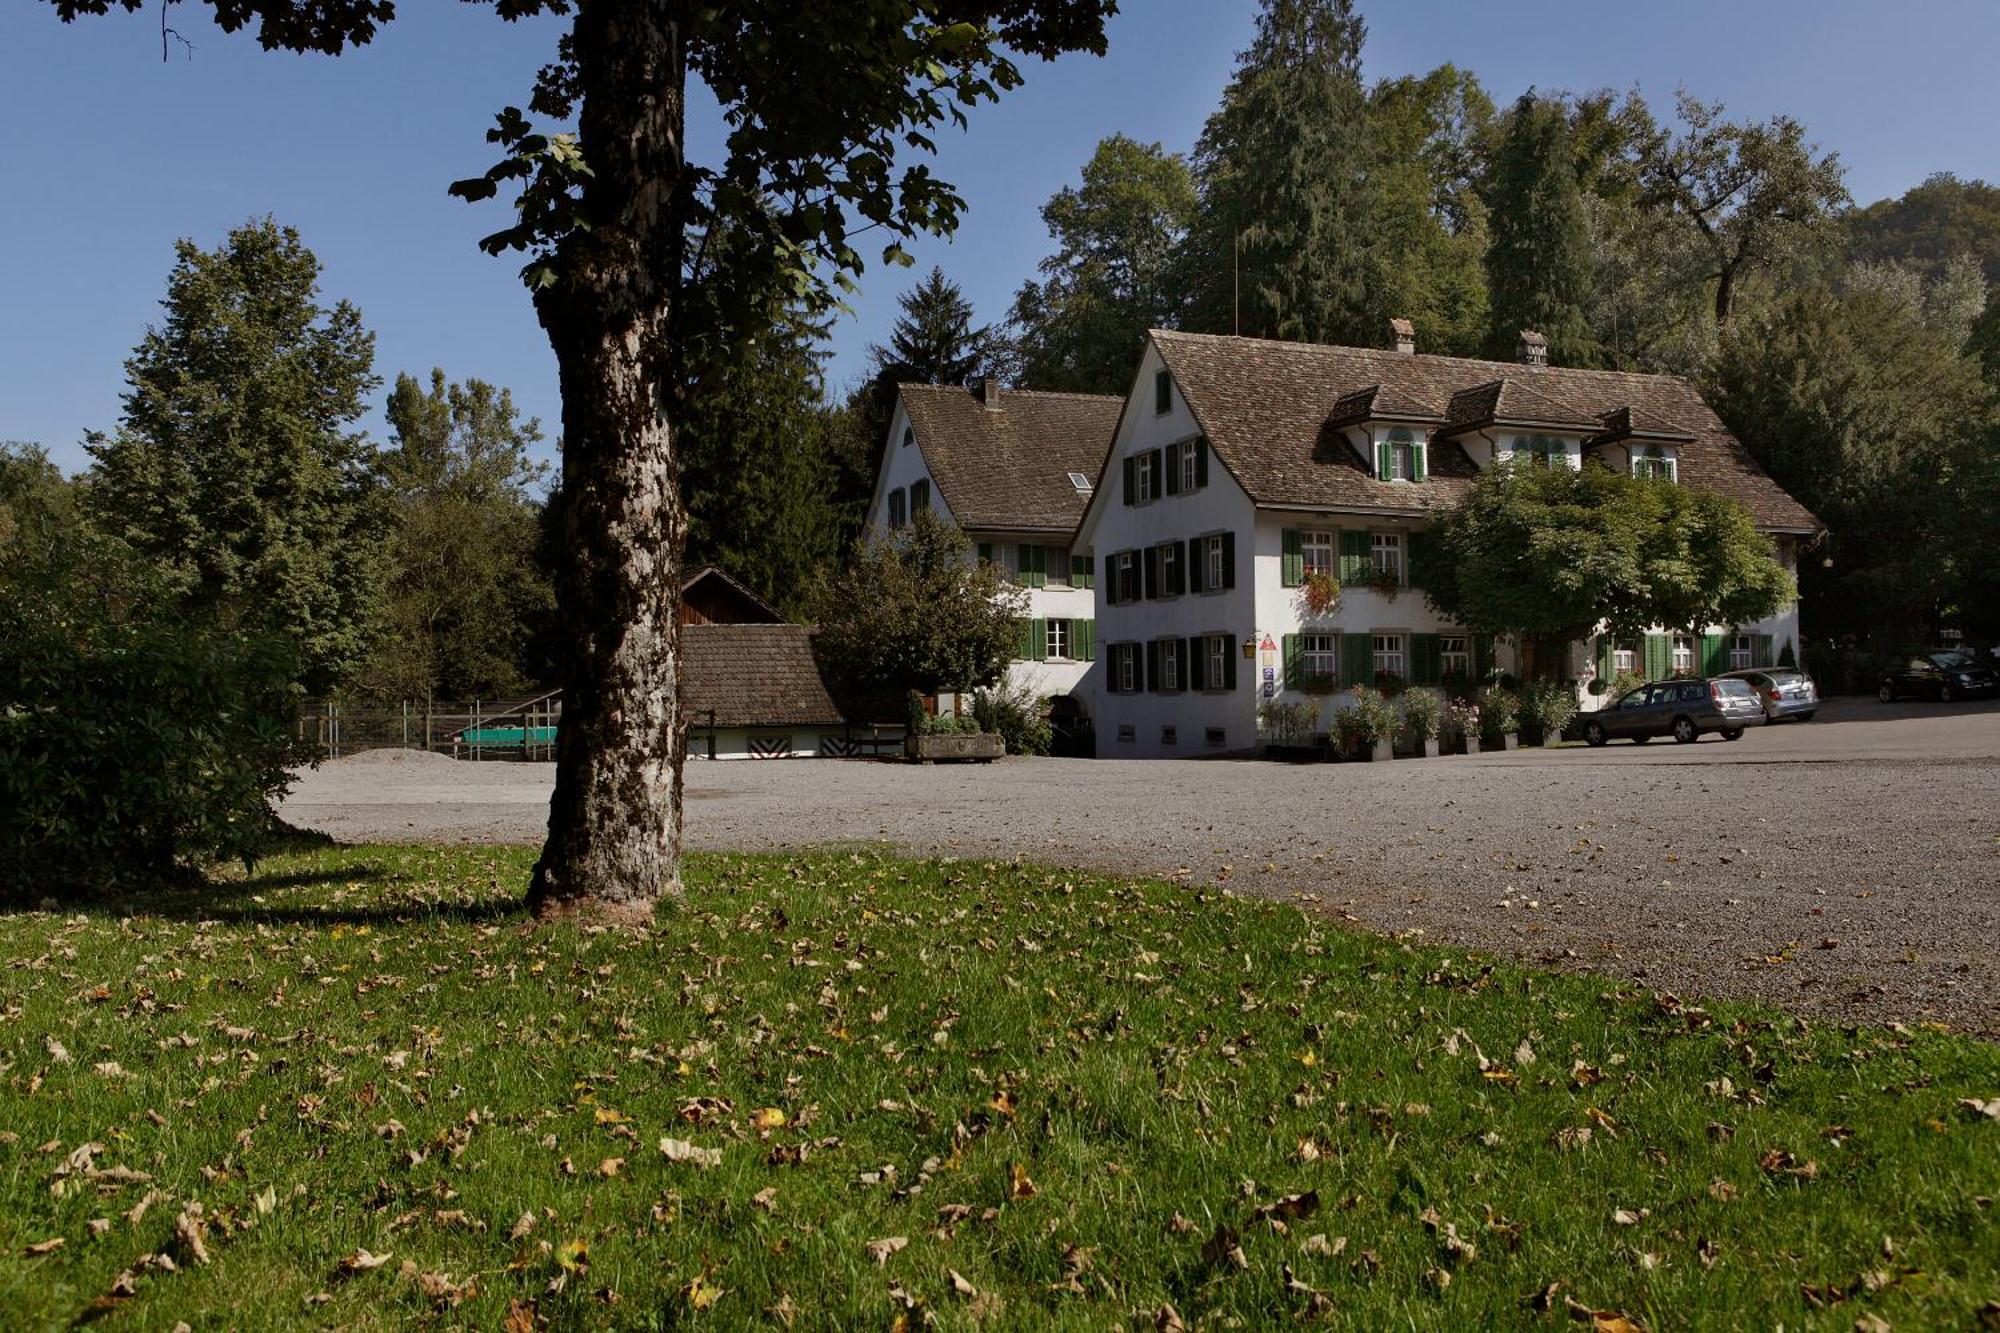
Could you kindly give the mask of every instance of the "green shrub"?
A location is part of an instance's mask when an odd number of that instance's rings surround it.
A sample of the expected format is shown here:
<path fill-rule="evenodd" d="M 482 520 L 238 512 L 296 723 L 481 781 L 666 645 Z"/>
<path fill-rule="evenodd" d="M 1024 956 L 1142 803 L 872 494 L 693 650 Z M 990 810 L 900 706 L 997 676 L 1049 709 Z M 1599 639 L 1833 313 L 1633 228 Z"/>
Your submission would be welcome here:
<path fill-rule="evenodd" d="M 1498 739 L 1506 734 L 1518 732 L 1521 719 L 1521 700 L 1512 690 L 1500 685 L 1494 685 L 1481 690 L 1478 700 L 1482 739 Z"/>
<path fill-rule="evenodd" d="M 1357 686 L 1354 691 L 1355 701 L 1350 710 L 1356 737 L 1364 744 L 1372 745 L 1391 740 L 1400 726 L 1402 719 L 1394 703 L 1380 692 L 1367 686 Z"/>
<path fill-rule="evenodd" d="M 205 626 L 103 623 L 83 628 L 37 612 L 36 599 L 0 594 L 0 737 L 0 895 L 33 902 L 48 894 L 155 884 L 218 858 L 253 860 L 265 847 L 274 829 L 273 803 L 289 782 L 288 770 L 309 756 L 297 735 L 292 656 L 276 644 Z"/>
<path fill-rule="evenodd" d="M 980 730 L 1000 734 L 1009 754 L 1048 755 L 1051 746 L 1052 734 L 1046 702 L 1022 685 L 1004 682 L 994 689 L 981 691 L 975 694 L 973 716 Z"/>
<path fill-rule="evenodd" d="M 1310 743 L 1317 732 L 1320 712 L 1319 704 L 1311 702 L 1283 702 L 1272 700 L 1259 705 L 1258 716 L 1260 729 L 1269 740 L 1282 745 L 1298 745 Z"/>
<path fill-rule="evenodd" d="M 1439 737 L 1445 706 L 1445 699 L 1437 690 L 1425 687 L 1414 687 L 1405 691 L 1400 699 L 1403 722 L 1406 729 L 1419 739 L 1434 740 Z"/>
<path fill-rule="evenodd" d="M 1529 688 L 1521 707 L 1522 718 L 1545 743 L 1558 739 L 1562 732 L 1578 713 L 1578 703 L 1569 685 L 1554 681 L 1539 681 Z"/>

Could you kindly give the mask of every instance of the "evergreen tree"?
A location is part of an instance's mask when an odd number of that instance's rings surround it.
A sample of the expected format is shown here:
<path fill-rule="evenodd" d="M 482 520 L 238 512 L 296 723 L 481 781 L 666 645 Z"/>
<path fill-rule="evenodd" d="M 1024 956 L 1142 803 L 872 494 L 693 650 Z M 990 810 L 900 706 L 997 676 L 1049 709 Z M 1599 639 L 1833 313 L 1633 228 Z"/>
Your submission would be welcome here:
<path fill-rule="evenodd" d="M 1039 265 L 1041 280 L 1024 283 L 1016 297 L 1010 323 L 1020 382 L 1041 389 L 1122 394 L 1129 385 L 1147 329 L 1171 324 L 1177 307 L 1170 266 L 1198 205 L 1191 174 L 1183 158 L 1118 134 L 1099 141 L 1078 186 L 1061 189 L 1042 209 L 1042 216 L 1057 244 L 1056 252 Z"/>
<path fill-rule="evenodd" d="M 95 521 L 158 566 L 187 609 L 221 612 L 245 627 L 277 634 L 296 649 L 300 684 L 312 694 L 333 690 L 362 662 L 373 634 L 385 529 L 366 436 L 352 429 L 378 380 L 372 371 L 373 338 L 350 303 L 320 304 L 319 262 L 294 231 L 266 218 L 241 225 L 213 252 L 181 240 L 165 300 L 166 321 L 148 331 L 129 360 L 122 426 L 112 437 L 93 436 L 87 446 L 95 462 L 86 494 Z"/>
<path fill-rule="evenodd" d="M 1966 514 L 1990 512 L 1992 400 L 1974 359 L 1960 354 L 1957 327 L 1932 328 L 1905 289 L 1865 279 L 1844 289 L 1818 285 L 1797 289 L 1728 330 L 1706 391 L 1712 404 L 1767 472 L 1827 524 L 1830 542 L 1799 571 L 1813 636 L 1855 633 L 1891 648 L 1924 638 L 1980 571 L 1984 556 L 1962 527 Z"/>
<path fill-rule="evenodd" d="M 1184 327 L 1319 342 L 1380 341 L 1370 301 L 1369 229 L 1376 216 L 1369 185 L 1373 151 L 1359 61 L 1366 28 L 1348 0 L 1263 0 L 1253 40 L 1198 141 L 1193 165 L 1202 202 L 1184 254 L 1178 282 L 1188 301 Z"/>
<path fill-rule="evenodd" d="M 1359 334 L 1365 345 L 1376 345 L 1393 316 L 1414 321 L 1421 350 L 1447 354 L 1476 355 L 1484 340 L 1489 314 L 1483 257 L 1487 244 L 1487 209 L 1478 192 L 1488 149 L 1494 107 L 1475 76 L 1448 64 L 1424 75 L 1385 81 L 1370 93 L 1369 117 L 1375 154 L 1370 193 L 1373 220 L 1368 229 L 1369 298 Z"/>
<path fill-rule="evenodd" d="M 824 329 L 797 317 L 760 340 L 736 363 L 710 371 L 699 395 L 690 395 L 682 425 L 682 485 L 688 509 L 687 562 L 718 564 L 789 615 L 802 613 L 814 576 L 837 560 L 845 540 L 858 528 L 867 492 L 858 498 L 841 479 L 842 415 L 824 403 L 817 341 Z"/>
<path fill-rule="evenodd" d="M 1589 321 L 1593 260 L 1589 219 L 1577 171 L 1577 156 L 1566 109 L 1558 99 L 1538 96 L 1530 89 L 1511 108 L 1498 143 L 1486 191 L 1491 239 L 1486 259 L 1491 310 L 1486 352 L 1496 359 L 1512 359 L 1522 330 L 1537 330 L 1547 337 L 1551 363 L 1585 367 L 1598 363 L 1598 350 Z"/>
<path fill-rule="evenodd" d="M 972 326 L 973 309 L 960 287 L 934 266 L 929 274 L 899 299 L 900 315 L 893 326 L 887 346 L 872 345 L 869 350 L 871 377 L 878 385 L 886 385 L 891 401 L 896 383 L 964 384 L 981 369 L 980 360 L 987 350 L 988 328 Z"/>
<path fill-rule="evenodd" d="M 541 682 L 531 655 L 553 615 L 552 581 L 538 558 L 541 506 L 538 494 L 548 470 L 529 455 L 543 437 L 538 419 L 521 420 L 509 392 L 478 379 L 449 384 L 441 368 L 432 370 L 428 391 L 408 374 L 399 375 L 386 408 L 394 439 L 380 463 L 395 517 L 391 578 L 385 600 L 386 633 L 362 676 L 362 687 L 382 698 L 488 698 L 509 695 Z"/>

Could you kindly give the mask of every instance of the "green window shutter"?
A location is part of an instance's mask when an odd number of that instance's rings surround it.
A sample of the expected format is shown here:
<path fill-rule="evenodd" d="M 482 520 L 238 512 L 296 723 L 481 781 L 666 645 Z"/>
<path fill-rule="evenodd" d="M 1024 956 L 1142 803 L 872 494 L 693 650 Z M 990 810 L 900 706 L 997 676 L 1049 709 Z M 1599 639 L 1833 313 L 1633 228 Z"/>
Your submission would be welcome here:
<path fill-rule="evenodd" d="M 1427 443 L 1421 440 L 1412 442 L 1413 478 L 1416 482 L 1423 482 L 1427 476 Z"/>
<path fill-rule="evenodd" d="M 1366 530 L 1356 529 L 1341 529 L 1339 536 L 1340 548 L 1339 579 L 1343 586 L 1354 586 L 1366 579 L 1372 563 L 1370 536 Z"/>
<path fill-rule="evenodd" d="M 1596 662 L 1598 679 L 1609 682 L 1614 673 L 1613 667 L 1615 646 L 1612 638 L 1609 634 L 1599 635 L 1597 643 L 1597 657 Z"/>
<path fill-rule="evenodd" d="M 1029 657 L 1033 660 L 1042 660 L 1048 656 L 1047 620 L 1043 618 L 1032 618 L 1030 622 L 1030 648 Z"/>
<path fill-rule="evenodd" d="M 1423 572 L 1435 554 L 1435 533 L 1427 529 L 1412 531 L 1407 538 L 1408 549 L 1405 563 L 1406 581 L 1411 588 L 1420 588 L 1422 584 L 1420 580 Z"/>
<path fill-rule="evenodd" d="M 1204 569 L 1200 549 L 1201 542 L 1199 538 L 1188 538 L 1186 544 L 1187 586 L 1190 592 L 1198 593 L 1204 591 Z"/>
<path fill-rule="evenodd" d="M 1662 634 L 1648 634 L 1644 636 L 1643 649 L 1644 672 L 1648 680 L 1662 680 L 1672 674 L 1672 649 L 1670 636 Z"/>
<path fill-rule="evenodd" d="M 992 542 L 982 542 L 977 544 L 977 557 L 979 562 L 983 564 L 992 564 L 994 554 Z"/>
<path fill-rule="evenodd" d="M 1204 488 L 1208 485 L 1209 467 L 1209 444 L 1205 436 L 1198 436 L 1194 442 L 1196 453 L 1196 489 Z"/>
<path fill-rule="evenodd" d="M 1767 667 L 1776 665 L 1773 655 L 1773 635 L 1761 634 L 1753 637 L 1755 659 L 1753 665 L 1761 667 Z"/>
<path fill-rule="evenodd" d="M 1433 686 L 1438 684 L 1441 674 L 1441 653 L 1438 634 L 1430 633 L 1420 633 L 1411 635 L 1411 658 L 1412 684 L 1424 686 Z"/>
<path fill-rule="evenodd" d="M 1070 575 L 1072 586 L 1081 589 L 1092 589 L 1094 585 L 1093 565 L 1089 555 L 1072 555 L 1070 559 Z"/>
<path fill-rule="evenodd" d="M 1184 445 L 1179 443 L 1167 445 L 1165 452 L 1164 494 L 1174 495 L 1179 493 L 1180 458 Z"/>
<path fill-rule="evenodd" d="M 1186 639 L 1186 679 L 1185 688 L 1194 691 L 1205 689 L 1205 677 L 1206 661 L 1202 639 L 1198 636 L 1193 636 Z"/>
<path fill-rule="evenodd" d="M 1019 624 L 1019 635 L 1014 656 L 1018 659 L 1030 659 L 1032 655 L 1035 622 L 1031 619 L 1023 619 Z"/>
<path fill-rule="evenodd" d="M 1222 533 L 1223 589 L 1232 589 L 1236 586 L 1235 555 L 1235 536 L 1233 532 Z"/>
<path fill-rule="evenodd" d="M 1728 670 L 1728 636 L 1720 634 L 1704 634 L 1701 640 L 1701 661 L 1704 674 L 1713 675 L 1720 674 Z"/>
<path fill-rule="evenodd" d="M 1282 656 L 1284 685 L 1289 689 L 1298 689 L 1303 687 L 1303 657 L 1301 636 L 1297 634 L 1282 635 Z"/>
<path fill-rule="evenodd" d="M 1376 459 L 1376 479 L 1389 479 L 1391 475 L 1392 459 L 1392 445 L 1388 440 L 1377 441 L 1375 449 Z"/>
<path fill-rule="evenodd" d="M 1085 618 L 1072 621 L 1073 653 L 1077 660 L 1088 662 L 1095 661 L 1094 620 Z"/>
<path fill-rule="evenodd" d="M 1224 665 L 1224 680 L 1221 685 L 1225 690 L 1234 691 L 1237 686 L 1237 664 L 1240 653 L 1235 643 L 1225 636 L 1223 659 Z"/>
<path fill-rule="evenodd" d="M 1129 506 L 1135 503 L 1136 471 L 1136 458 L 1129 456 L 1122 460 L 1123 504 Z"/>
<path fill-rule="evenodd" d="M 1372 683 L 1372 637 L 1365 633 L 1351 633 L 1342 635 L 1342 685 L 1349 687 Z"/>
<path fill-rule="evenodd" d="M 1293 528 L 1284 528 L 1281 533 L 1282 550 L 1281 559 L 1281 585 L 1285 587 L 1298 587 L 1303 581 L 1302 539 L 1300 530 Z"/>

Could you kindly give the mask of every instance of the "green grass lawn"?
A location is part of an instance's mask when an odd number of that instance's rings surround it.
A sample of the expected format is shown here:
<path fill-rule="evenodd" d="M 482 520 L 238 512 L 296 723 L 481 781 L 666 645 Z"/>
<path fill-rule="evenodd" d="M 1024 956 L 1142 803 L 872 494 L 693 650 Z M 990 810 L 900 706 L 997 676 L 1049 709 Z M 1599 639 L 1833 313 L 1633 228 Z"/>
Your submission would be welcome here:
<path fill-rule="evenodd" d="M 1697 1328 L 1978 1328 L 2000 1317 L 2000 1122 L 1963 1103 L 2000 1098 L 2000 1047 L 1933 1032 L 1844 1031 L 1743 1008 L 1699 1007 L 1605 980 L 1555 976 L 1341 930 L 1290 907 L 1029 867 L 846 856 L 695 859 L 687 905 L 649 935 L 533 926 L 519 910 L 529 853 L 376 848 L 293 855 L 199 900 L 0 918 L 0 1322 L 11 1331 L 101 1318 L 108 1327 L 639 1327 L 1260 1328 L 1304 1318 L 1350 1328 Z"/>

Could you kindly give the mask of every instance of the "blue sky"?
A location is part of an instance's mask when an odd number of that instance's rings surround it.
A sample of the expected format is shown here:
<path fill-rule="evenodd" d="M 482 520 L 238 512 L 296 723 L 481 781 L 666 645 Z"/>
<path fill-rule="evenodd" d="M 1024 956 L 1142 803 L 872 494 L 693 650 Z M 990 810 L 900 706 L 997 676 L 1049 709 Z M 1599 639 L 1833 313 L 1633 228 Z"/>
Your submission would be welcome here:
<path fill-rule="evenodd" d="M 508 217 L 501 205 L 470 206 L 446 197 L 445 185 L 488 164 L 483 134 L 495 109 L 522 100 L 553 39 L 550 24 L 502 25 L 484 6 L 413 0 L 374 45 L 335 60 L 262 52 L 251 39 L 214 33 L 190 4 L 174 12 L 196 49 L 161 63 L 158 10 L 61 25 L 45 0 L 15 0 L 0 11 L 0 116 L 10 128 L 0 152 L 8 199 L 0 220 L 0 438 L 42 442 L 69 468 L 82 465 L 82 433 L 116 426 L 124 358 L 156 311 L 178 236 L 213 245 L 234 223 L 268 212 L 299 229 L 324 262 L 326 293 L 355 301 L 378 336 L 378 368 L 483 377 L 508 386 L 554 432 L 559 413 L 554 366 L 511 260 L 484 257 L 474 243 Z M 1370 79 L 1430 69 L 1448 60 L 1475 70 L 1498 102 L 1526 89 L 1638 88 L 1662 110 L 1680 85 L 1747 118 L 1789 111 L 1848 165 L 1850 188 L 1862 202 L 1900 192 L 1938 169 L 2000 181 L 2000 87 L 1989 76 L 2000 37 L 2000 7 L 1987 0 L 1934 0 L 1891 8 L 1858 0 L 1682 0 L 1663 6 L 1556 0 L 1527 5 L 1476 0 L 1360 0 L 1371 29 L 1364 62 Z M 1097 140 L 1114 131 L 1189 149 L 1249 34 L 1255 0 L 1127 0 L 1104 59 L 1076 56 L 1028 68 L 1028 84 L 942 140 L 937 171 L 960 186 L 970 205 L 957 237 L 916 246 L 919 272 L 938 262 L 968 290 L 982 320 L 995 320 L 1048 247 L 1037 209 L 1074 176 Z M 833 338 L 829 377 L 837 387 L 857 376 L 869 342 L 883 338 L 910 271 L 875 268 Z M 693 135 L 698 148 L 715 140 L 712 118 Z"/>

